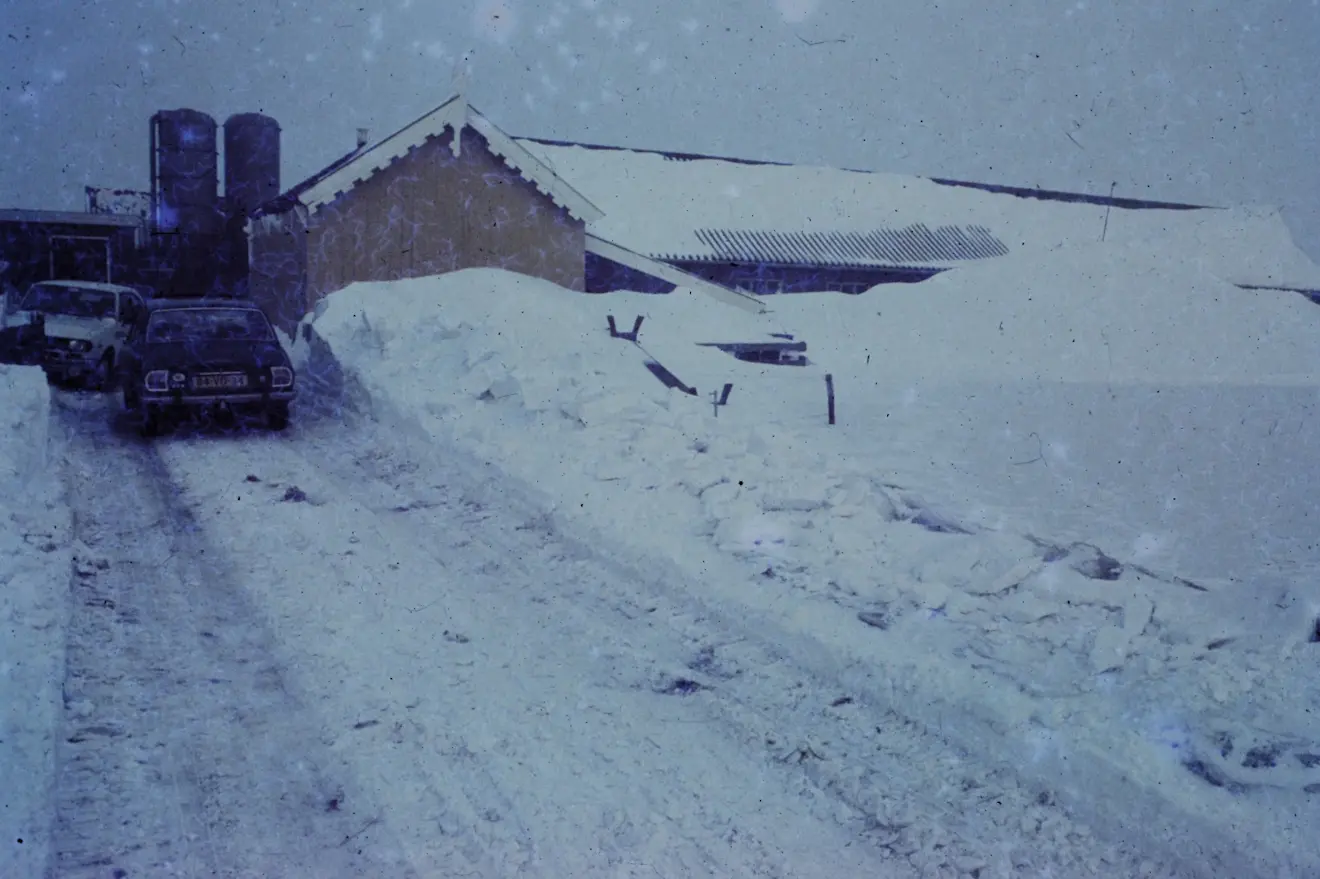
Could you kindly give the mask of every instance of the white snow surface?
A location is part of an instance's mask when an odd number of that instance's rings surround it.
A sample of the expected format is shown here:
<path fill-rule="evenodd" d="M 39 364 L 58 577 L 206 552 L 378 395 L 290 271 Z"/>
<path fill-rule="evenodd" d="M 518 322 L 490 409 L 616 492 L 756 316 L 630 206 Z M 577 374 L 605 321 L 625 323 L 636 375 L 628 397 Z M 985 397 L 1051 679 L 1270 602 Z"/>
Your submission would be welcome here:
<path fill-rule="evenodd" d="M 1251 836 L 1269 868 L 1317 862 L 1303 827 L 1317 819 L 1320 738 L 1307 711 L 1318 695 L 1311 635 L 1320 609 L 1313 518 L 1319 312 L 1301 296 L 1244 291 L 1200 269 L 1201 253 L 1182 256 L 1135 243 L 1000 260 L 917 285 L 880 287 L 858 297 L 823 294 L 777 297 L 766 316 L 747 315 L 694 293 L 581 295 L 535 279 L 484 269 L 400 282 L 356 284 L 331 296 L 301 327 L 293 348 L 306 378 L 323 393 L 407 434 L 461 447 L 542 493 L 559 526 L 601 539 L 625 557 L 667 566 L 723 607 L 763 615 L 858 667 L 885 670 L 874 696 L 978 755 L 1051 785 L 1082 815 L 1116 833 L 1186 833 L 1192 853 Z M 809 367 L 750 365 L 698 342 L 764 341 L 774 332 L 808 341 Z M 658 360 L 698 395 L 665 388 L 643 365 Z M 639 345 L 609 337 L 607 313 L 625 330 L 644 314 Z M 837 390 L 838 424 L 826 424 L 826 372 Z M 715 415 L 709 393 L 732 382 L 729 403 Z M 859 622 L 859 614 L 883 616 L 885 630 Z M 1107 560 L 1120 567 L 1116 580 L 1099 573 Z"/>
<path fill-rule="evenodd" d="M 1123 259 L 1124 248 L 1135 244 L 1196 267 L 1196 276 L 1213 275 L 1231 283 L 1320 290 L 1320 271 L 1294 243 L 1278 209 L 1266 206 L 1195 210 L 1110 208 L 1092 204 L 1039 200 L 943 184 L 917 176 L 805 166 L 755 165 L 719 160 L 672 161 L 659 154 L 627 150 L 550 145 L 522 139 L 524 145 L 604 212 L 603 218 L 589 225 L 590 233 L 650 257 L 712 257 L 713 251 L 695 235 L 698 229 L 778 232 L 869 232 L 918 224 L 986 227 L 1013 252 L 1040 259 L 1050 252 L 1104 242 L 1118 249 L 1108 259 Z"/>
<path fill-rule="evenodd" d="M 685 668 L 673 644 L 605 622 L 611 614 L 645 618 L 648 608 L 714 609 L 730 645 L 748 628 L 775 632 L 785 653 L 867 705 L 886 709 L 953 744 L 981 774 L 1007 770 L 1052 793 L 1082 821 L 1138 848 L 1155 842 L 1193 876 L 1216 857 L 1231 875 L 1315 875 L 1320 856 L 1308 830 L 1320 820 L 1320 737 L 1308 712 L 1320 696 L 1312 637 L 1320 613 L 1313 497 L 1320 310 L 1300 296 L 1241 290 L 1157 242 L 1025 254 L 859 295 L 775 296 L 766 315 L 751 315 L 694 292 L 588 296 L 497 269 L 351 287 L 330 296 L 288 341 L 304 384 L 296 416 L 315 426 L 306 438 L 162 441 L 160 459 L 202 525 L 235 549 L 236 567 L 272 629 L 299 688 L 326 720 L 326 743 L 352 763 L 414 867 L 426 871 L 459 856 L 494 876 L 532 865 L 544 875 L 685 874 L 715 850 L 726 821 L 756 842 L 727 851 L 722 866 L 760 870 L 758 850 L 789 875 L 852 875 L 875 858 L 839 825 L 883 812 L 883 788 L 846 760 L 823 760 L 848 807 L 795 797 L 744 748 L 701 729 L 721 700 L 690 701 L 657 719 L 652 661 Z M 33 367 L 0 367 L 0 496 L 5 499 L 0 597 L 0 829 L 25 843 L 1 847 L 0 875 L 37 875 L 45 862 L 69 578 L 76 575 L 45 378 Z M 494 534 L 487 554 L 427 525 L 467 507 L 442 485 L 411 484 L 407 461 L 384 452 L 373 466 L 370 433 L 334 430 L 366 413 L 383 432 L 490 474 L 495 493 L 517 484 L 548 514 L 527 524 L 532 534 L 564 533 L 654 582 L 574 581 L 575 559 L 532 557 L 537 540 Z M 748 364 L 702 342 L 769 341 L 779 333 L 807 341 L 808 366 Z M 498 701 L 530 712 L 525 726 L 471 708 L 535 657 L 558 664 L 553 693 L 526 679 Z M 748 655 L 737 683 L 762 706 L 793 699 L 782 669 Z M 989 875 L 1016 875 L 989 851 L 1005 830 L 993 824 L 963 859 Z M 782 745 L 804 755 L 842 746 L 815 740 L 809 711 Z M 904 784 L 946 790 L 954 769 L 915 763 Z M 526 604 L 500 632 L 477 627 L 491 603 Z M 658 361 L 697 395 L 666 388 L 644 365 Z M 607 314 L 624 330 L 644 316 L 638 344 L 609 337 Z M 411 525 L 396 519 L 431 503 L 451 511 Z M 697 808 L 676 800 L 706 781 L 713 795 Z M 701 611 L 686 625 L 704 638 L 720 626 Z M 835 385 L 837 424 L 826 424 L 826 374 Z M 710 395 L 728 381 L 734 390 L 716 415 Z M 473 749 L 499 751 L 507 761 L 477 761 Z M 396 468 L 376 482 L 357 480 L 372 468 Z M 1013 851 L 1052 845 L 1028 834 Z M 504 563 L 514 582 L 489 576 Z M 783 826 L 808 836 L 775 839 Z"/>
<path fill-rule="evenodd" d="M 63 676 L 63 649 L 71 559 L 68 516 L 53 469 L 47 432 L 51 395 L 41 368 L 0 364 L 0 718 L 0 831 L 6 843 L 0 847 L 0 876 L 13 877 L 42 875 L 46 861 L 54 768 L 53 749 L 61 708 L 59 684 Z"/>

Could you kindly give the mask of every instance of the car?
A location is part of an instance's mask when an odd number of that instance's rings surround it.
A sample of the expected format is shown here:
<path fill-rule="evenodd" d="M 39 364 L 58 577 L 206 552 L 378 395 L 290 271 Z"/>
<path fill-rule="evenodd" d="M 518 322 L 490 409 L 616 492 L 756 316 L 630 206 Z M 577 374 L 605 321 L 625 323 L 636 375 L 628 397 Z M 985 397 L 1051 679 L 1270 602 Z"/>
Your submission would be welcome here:
<path fill-rule="evenodd" d="M 128 286 L 88 281 L 52 280 L 33 283 L 5 318 L 5 328 L 14 336 L 15 348 L 38 349 L 34 360 L 40 364 L 51 379 L 58 382 L 80 379 L 89 387 L 101 390 L 109 388 L 116 370 L 116 359 L 127 334 L 129 324 L 144 302 L 140 292 Z"/>
<path fill-rule="evenodd" d="M 156 436 L 176 419 L 207 413 L 230 419 L 248 411 L 265 416 L 268 428 L 281 431 L 289 425 L 290 405 L 296 397 L 296 375 L 288 355 L 264 312 L 253 302 L 237 299 L 157 299 L 147 301 L 131 326 L 122 354 L 118 376 L 125 408 L 137 416 L 143 436 Z"/>

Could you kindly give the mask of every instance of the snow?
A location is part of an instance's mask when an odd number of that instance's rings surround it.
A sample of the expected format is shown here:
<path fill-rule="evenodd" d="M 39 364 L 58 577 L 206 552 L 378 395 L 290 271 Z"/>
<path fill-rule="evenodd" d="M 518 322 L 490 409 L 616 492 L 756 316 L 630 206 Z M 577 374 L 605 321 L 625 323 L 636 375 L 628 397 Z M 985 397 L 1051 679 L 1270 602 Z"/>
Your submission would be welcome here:
<path fill-rule="evenodd" d="M 750 165 L 718 160 L 673 161 L 655 153 L 549 145 L 521 139 L 522 143 L 605 214 L 588 225 L 589 233 L 648 256 L 709 257 L 713 252 L 695 233 L 702 228 L 786 233 L 816 231 L 867 233 L 917 224 L 985 227 L 1012 250 L 1034 259 L 1102 240 L 1120 250 L 1113 258 L 1122 261 L 1122 247 L 1160 247 L 1165 254 L 1194 262 L 1198 275 L 1211 274 L 1232 283 L 1320 290 L 1320 270 L 1295 245 L 1277 208 L 1242 207 L 1199 210 L 1129 209 L 1030 199 L 941 184 L 921 177 L 804 166 Z M 820 206 L 808 214 L 802 205 Z"/>
<path fill-rule="evenodd" d="M 959 270 L 922 285 L 877 288 L 860 297 L 809 295 L 775 298 L 768 316 L 751 316 L 693 293 L 582 295 L 494 269 L 348 288 L 335 294 L 301 328 L 293 347 L 309 378 L 340 403 L 407 435 L 466 450 L 541 493 L 556 525 L 693 584 L 722 608 L 768 620 L 856 668 L 886 669 L 858 686 L 977 755 L 1050 784 L 1079 814 L 1119 835 L 1185 835 L 1208 852 L 1250 827 L 1263 863 L 1286 863 L 1303 827 L 1317 816 L 1302 789 L 1320 782 L 1308 756 L 1318 749 L 1305 707 L 1317 696 L 1307 638 L 1320 605 L 1309 517 L 1315 486 L 1307 477 L 1317 377 L 1309 356 L 1320 340 L 1314 307 L 1298 296 L 1240 290 L 1202 268 L 1203 253 L 1134 242 L 1010 258 Z M 809 367 L 750 365 L 696 342 L 763 340 L 777 331 L 808 340 Z M 650 357 L 699 390 L 695 398 L 665 388 L 643 366 Z M 625 329 L 645 315 L 638 345 L 608 337 L 607 313 Z M 838 388 L 839 424 L 825 424 L 825 372 Z M 729 404 L 715 414 L 708 394 L 733 383 Z M 1272 768 L 1242 757 L 1268 747 L 1281 755 Z M 1260 793 L 1248 801 L 1224 793 L 1235 786 Z"/>
<path fill-rule="evenodd" d="M 325 299 L 286 339 L 304 385 L 291 434 L 262 437 L 178 436 L 153 453 L 115 446 L 228 557 L 209 592 L 250 605 L 278 655 L 261 657 L 281 670 L 291 700 L 325 724 L 318 746 L 330 753 L 372 838 L 422 874 L 462 864 L 481 875 L 876 875 L 881 846 L 855 842 L 855 828 L 904 827 L 889 811 L 919 792 L 955 799 L 960 777 L 1005 806 L 996 818 L 959 801 L 945 821 L 903 830 L 894 850 L 937 869 L 931 839 L 949 839 L 938 858 L 982 875 L 1012 876 L 1024 851 L 1038 859 L 1090 851 L 1034 791 L 1054 795 L 1073 819 L 1154 856 L 1223 875 L 1315 875 L 1320 853 L 1306 842 L 1319 817 L 1320 739 L 1309 711 L 1320 696 L 1312 641 L 1320 617 L 1320 551 L 1313 545 L 1320 314 L 1305 297 L 1239 288 L 1177 231 L 1022 252 L 865 294 L 768 297 L 769 312 L 752 314 L 682 288 L 671 295 L 582 295 L 544 281 L 486 268 L 415 280 L 356 284 Z M 24 844 L 1 848 L 0 875 L 35 875 L 44 863 L 73 559 L 96 556 L 70 539 L 70 501 L 60 493 L 61 425 L 39 369 L 0 370 L 0 498 L 21 498 L 0 530 L 0 828 Z M 878 768 L 873 730 L 891 754 L 915 747 L 899 730 L 867 725 L 865 739 L 811 704 L 831 705 L 835 691 L 956 748 Z M 698 343 L 766 341 L 784 335 L 807 341 L 804 367 L 745 363 Z M 123 442 L 110 425 L 115 404 L 93 396 L 61 404 L 68 417 L 102 417 L 102 431 L 81 446 Z M 767 768 L 764 750 L 807 767 L 812 785 Z M 655 362 L 698 393 L 667 389 L 645 365 Z M 608 335 L 607 315 L 625 332 L 644 317 L 637 343 Z M 1072 860 L 1035 865 L 1056 875 L 1084 875 Z M 826 375 L 836 391 L 837 424 L 826 423 Z M 1260 253 L 1287 256 L 1287 238 L 1258 241 Z"/>
<path fill-rule="evenodd" d="M 0 365 L 0 538 L 0 750 L 0 833 L 6 841 L 0 848 L 0 876 L 40 876 L 45 866 L 54 771 L 54 745 L 62 708 L 59 684 L 63 677 L 63 655 L 67 584 L 70 573 L 69 522 L 50 460 L 47 430 L 51 396 L 40 368 Z"/>

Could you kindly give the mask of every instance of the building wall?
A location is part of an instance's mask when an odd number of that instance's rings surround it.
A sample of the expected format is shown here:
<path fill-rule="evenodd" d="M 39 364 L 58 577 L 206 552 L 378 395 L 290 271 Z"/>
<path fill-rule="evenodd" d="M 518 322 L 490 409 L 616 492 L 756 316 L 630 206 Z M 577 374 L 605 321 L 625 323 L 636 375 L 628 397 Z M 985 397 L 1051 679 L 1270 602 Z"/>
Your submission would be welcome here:
<path fill-rule="evenodd" d="M 379 281 L 439 274 L 474 267 L 496 267 L 549 280 L 570 289 L 584 290 L 585 227 L 491 153 L 480 135 L 466 128 L 462 133 L 461 156 L 455 157 L 450 149 L 452 132 L 433 138 L 316 212 L 309 220 L 307 236 L 307 310 L 326 295 L 357 281 Z"/>
<path fill-rule="evenodd" d="M 309 310 L 306 292 L 307 264 L 307 237 L 300 207 L 286 212 L 253 218 L 249 239 L 249 267 L 248 294 L 264 311 L 273 324 L 291 335 L 298 323 Z"/>
<path fill-rule="evenodd" d="M 730 288 L 756 294 L 831 291 L 850 293 L 861 293 L 879 284 L 920 282 L 938 274 L 941 269 L 849 268 L 826 266 L 791 266 L 730 262 L 674 261 L 673 266 L 704 279 Z"/>
<path fill-rule="evenodd" d="M 0 286 L 21 291 L 36 281 L 58 279 L 124 283 L 132 283 L 137 278 L 139 257 L 135 230 L 131 228 L 23 221 L 0 223 L 0 262 L 5 264 L 0 271 Z"/>
<path fill-rule="evenodd" d="M 592 252 L 586 253 L 585 290 L 590 293 L 601 293 L 619 291 L 627 291 L 652 294 L 667 294 L 675 290 L 675 285 Z"/>

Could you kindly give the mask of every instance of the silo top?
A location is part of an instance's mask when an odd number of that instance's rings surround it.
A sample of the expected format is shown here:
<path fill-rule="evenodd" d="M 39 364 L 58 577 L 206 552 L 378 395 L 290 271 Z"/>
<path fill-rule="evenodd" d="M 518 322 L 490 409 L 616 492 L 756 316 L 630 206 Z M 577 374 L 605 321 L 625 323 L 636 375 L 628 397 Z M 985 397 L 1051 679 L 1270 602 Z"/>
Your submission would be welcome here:
<path fill-rule="evenodd" d="M 180 109 L 159 111 L 151 118 L 156 127 L 159 146 L 165 149 L 196 149 L 213 150 L 215 146 L 217 125 L 214 119 L 204 112 L 184 108 Z"/>

